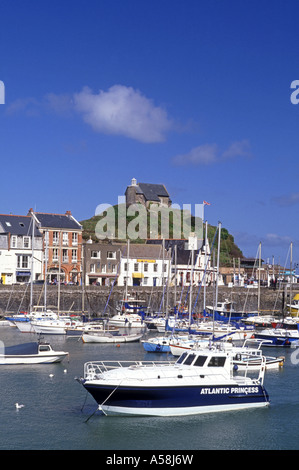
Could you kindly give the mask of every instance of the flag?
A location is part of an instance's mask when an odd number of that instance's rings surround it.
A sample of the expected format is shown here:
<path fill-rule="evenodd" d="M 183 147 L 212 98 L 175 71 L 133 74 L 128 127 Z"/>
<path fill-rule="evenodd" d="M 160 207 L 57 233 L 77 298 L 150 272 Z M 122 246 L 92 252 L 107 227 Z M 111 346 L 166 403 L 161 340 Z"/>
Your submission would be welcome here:
<path fill-rule="evenodd" d="M 211 204 L 206 201 L 203 201 L 203 204 L 205 205 L 209 205 Z"/>

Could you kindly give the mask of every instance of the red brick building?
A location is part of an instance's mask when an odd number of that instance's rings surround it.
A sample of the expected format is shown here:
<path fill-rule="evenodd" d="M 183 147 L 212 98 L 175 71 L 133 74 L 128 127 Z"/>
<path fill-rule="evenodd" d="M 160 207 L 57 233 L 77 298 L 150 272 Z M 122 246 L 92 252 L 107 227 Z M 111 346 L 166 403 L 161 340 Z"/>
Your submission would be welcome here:
<path fill-rule="evenodd" d="M 43 235 L 43 247 L 45 255 L 43 262 L 43 271 L 45 279 L 45 271 L 47 265 L 47 278 L 49 282 L 81 283 L 82 275 L 82 227 L 78 221 L 73 217 L 69 210 L 64 214 L 58 214 L 34 212 L 34 215 L 40 231 Z M 34 211 L 30 208 L 29 214 Z"/>

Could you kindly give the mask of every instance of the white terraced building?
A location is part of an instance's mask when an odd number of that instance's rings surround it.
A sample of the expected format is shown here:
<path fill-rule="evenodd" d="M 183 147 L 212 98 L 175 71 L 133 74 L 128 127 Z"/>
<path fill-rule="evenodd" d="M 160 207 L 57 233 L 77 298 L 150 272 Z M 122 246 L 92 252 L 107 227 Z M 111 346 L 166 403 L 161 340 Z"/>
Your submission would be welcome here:
<path fill-rule="evenodd" d="M 26 283 L 31 280 L 32 260 L 32 216 L 24 216 L 0 214 L 0 278 L 2 284 L 10 285 L 16 283 Z M 33 277 L 34 281 L 42 279 L 43 254 L 42 245 L 42 235 L 35 224 L 34 235 Z"/>

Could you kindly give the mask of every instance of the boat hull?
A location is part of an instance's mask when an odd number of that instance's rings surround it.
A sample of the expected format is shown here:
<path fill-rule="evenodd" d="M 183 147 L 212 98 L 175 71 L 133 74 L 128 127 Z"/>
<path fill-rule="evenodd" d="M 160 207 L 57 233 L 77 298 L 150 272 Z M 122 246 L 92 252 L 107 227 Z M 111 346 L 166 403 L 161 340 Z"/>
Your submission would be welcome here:
<path fill-rule="evenodd" d="M 14 356 L 0 356 L 0 365 L 22 365 L 43 364 L 60 363 L 67 355 L 67 353 L 58 354 L 60 353 L 54 353 L 50 355 L 39 355 L 41 354 L 33 355 L 26 355 L 22 356 L 18 355 Z"/>
<path fill-rule="evenodd" d="M 150 386 L 146 387 L 108 386 L 105 384 L 94 384 L 82 381 L 83 385 L 86 389 L 94 398 L 103 412 L 107 415 L 132 415 L 155 416 L 182 416 L 222 411 L 238 410 L 249 408 L 264 407 L 269 405 L 269 398 L 267 393 L 262 385 L 246 386 L 239 386 L 235 384 L 230 385 L 204 386 L 192 386 L 154 387 Z"/>
<path fill-rule="evenodd" d="M 297 346 L 299 343 L 299 337 L 295 337 L 280 335 L 275 336 L 275 335 L 259 333 L 255 333 L 254 337 L 261 340 L 265 340 L 268 342 L 263 345 L 268 346 L 275 346 L 288 347 L 292 347 L 292 345 Z"/>
<path fill-rule="evenodd" d="M 170 348 L 169 344 L 163 344 L 151 342 L 144 342 L 143 345 L 145 351 L 148 352 L 165 353 L 170 352 Z"/>
<path fill-rule="evenodd" d="M 34 332 L 39 334 L 48 335 L 46 334 L 55 335 L 66 335 L 67 327 L 59 326 L 53 326 L 33 325 Z"/>
<path fill-rule="evenodd" d="M 100 334 L 94 334 L 86 333 L 82 335 L 82 341 L 85 343 L 115 343 L 136 342 L 140 340 L 140 338 L 144 335 L 120 335 L 104 334 L 106 333 Z"/>

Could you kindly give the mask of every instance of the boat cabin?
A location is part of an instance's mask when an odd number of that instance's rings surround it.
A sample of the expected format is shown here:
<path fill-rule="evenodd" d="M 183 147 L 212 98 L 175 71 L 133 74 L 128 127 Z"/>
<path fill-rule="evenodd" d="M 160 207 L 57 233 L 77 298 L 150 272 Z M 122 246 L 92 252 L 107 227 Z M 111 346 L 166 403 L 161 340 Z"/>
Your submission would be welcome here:
<path fill-rule="evenodd" d="M 200 367 L 208 368 L 211 367 L 218 367 L 225 368 L 228 364 L 230 367 L 230 362 L 228 353 L 223 352 L 219 352 L 215 353 L 215 351 L 211 352 L 210 350 L 203 350 L 200 354 L 197 352 L 191 351 L 193 352 L 184 352 L 179 358 L 176 362 L 177 365 Z"/>

